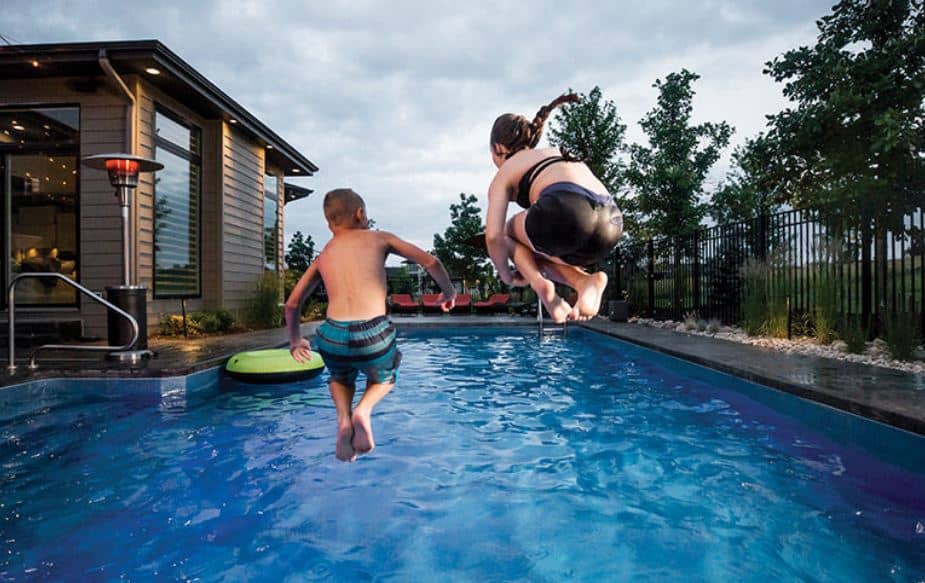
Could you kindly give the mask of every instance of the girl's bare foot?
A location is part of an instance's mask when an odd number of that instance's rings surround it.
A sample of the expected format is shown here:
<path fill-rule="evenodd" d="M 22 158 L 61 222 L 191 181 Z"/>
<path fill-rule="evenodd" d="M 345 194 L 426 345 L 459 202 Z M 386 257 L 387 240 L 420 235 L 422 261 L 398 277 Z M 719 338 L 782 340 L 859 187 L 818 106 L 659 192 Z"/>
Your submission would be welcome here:
<path fill-rule="evenodd" d="M 603 272 L 597 272 L 588 275 L 577 289 L 578 294 L 578 298 L 571 314 L 580 320 L 588 320 L 597 315 L 599 311 L 603 293 L 608 281 L 607 275 Z"/>
<path fill-rule="evenodd" d="M 356 458 L 356 453 L 352 444 L 352 440 L 354 435 L 354 429 L 351 419 L 346 418 L 343 420 L 339 420 L 336 441 L 336 449 L 335 454 L 337 459 L 348 462 L 353 462 Z"/>
<path fill-rule="evenodd" d="M 573 307 L 556 294 L 554 283 L 544 278 L 537 278 L 531 285 L 555 323 L 564 323 L 569 317 Z"/>
<path fill-rule="evenodd" d="M 371 426 L 370 411 L 357 407 L 354 411 L 352 415 L 353 436 L 352 445 L 354 450 L 361 454 L 370 453 L 375 447 L 375 443 Z"/>

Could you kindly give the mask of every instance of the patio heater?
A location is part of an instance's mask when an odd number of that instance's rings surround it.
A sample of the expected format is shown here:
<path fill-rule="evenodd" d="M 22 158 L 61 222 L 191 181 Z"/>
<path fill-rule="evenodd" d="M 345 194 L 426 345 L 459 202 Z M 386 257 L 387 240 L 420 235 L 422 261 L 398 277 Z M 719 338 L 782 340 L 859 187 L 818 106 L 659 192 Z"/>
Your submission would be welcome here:
<path fill-rule="evenodd" d="M 157 161 L 123 153 L 90 155 L 83 158 L 83 163 L 91 168 L 107 171 L 110 183 L 116 190 L 115 194 L 120 203 L 122 219 L 123 277 L 122 285 L 106 287 L 106 299 L 110 302 L 132 315 L 138 323 L 139 337 L 132 349 L 127 351 L 109 353 L 108 357 L 115 360 L 136 362 L 144 358 L 149 358 L 154 355 L 147 347 L 146 288 L 131 282 L 130 263 L 132 248 L 132 237 L 130 215 L 131 191 L 137 187 L 140 172 L 155 172 L 165 167 Z M 117 346 L 124 345 L 131 341 L 133 331 L 128 321 L 110 310 L 107 315 L 108 340 L 110 345 Z"/>

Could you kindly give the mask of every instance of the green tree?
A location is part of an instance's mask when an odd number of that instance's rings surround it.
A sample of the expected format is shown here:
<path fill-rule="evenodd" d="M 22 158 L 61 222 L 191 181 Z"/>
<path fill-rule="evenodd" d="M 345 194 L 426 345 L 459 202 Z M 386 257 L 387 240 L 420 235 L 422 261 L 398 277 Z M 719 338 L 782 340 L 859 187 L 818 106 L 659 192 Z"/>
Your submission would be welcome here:
<path fill-rule="evenodd" d="M 305 236 L 300 231 L 296 231 L 289 243 L 288 250 L 285 256 L 286 265 L 288 270 L 301 274 L 305 272 L 314 258 L 315 250 L 315 245 L 312 239 L 311 235 Z"/>
<path fill-rule="evenodd" d="M 592 172 L 607 188 L 626 216 L 627 224 L 631 218 L 630 201 L 623 195 L 623 163 L 620 156 L 626 151 L 625 138 L 626 125 L 622 123 L 614 103 L 603 98 L 600 88 L 596 86 L 586 95 L 580 93 L 580 102 L 567 104 L 562 108 L 550 124 L 548 138 L 551 145 L 562 148 L 566 151 L 584 160 Z"/>
<path fill-rule="evenodd" d="M 721 151 L 729 142 L 733 129 L 725 122 L 691 125 L 692 101 L 694 94 L 691 84 L 700 77 L 684 68 L 681 72 L 669 74 L 664 81 L 658 79 L 653 86 L 659 90 L 657 105 L 641 120 L 640 125 L 648 137 L 649 147 L 637 144 L 630 147 L 630 163 L 625 177 L 635 191 L 642 232 L 649 236 L 669 236 L 685 234 L 697 228 L 707 211 L 707 204 L 702 201 L 704 197 L 703 185 L 710 169 L 718 159 Z"/>
<path fill-rule="evenodd" d="M 433 252 L 443 263 L 451 275 L 463 278 L 465 286 L 488 273 L 487 264 L 488 254 L 484 247 L 472 245 L 471 240 L 484 231 L 481 215 L 481 211 L 477 205 L 477 196 L 460 193 L 458 202 L 450 205 L 451 224 L 442 235 L 434 234 Z"/>
<path fill-rule="evenodd" d="M 713 219 L 720 224 L 749 220 L 763 214 L 776 212 L 781 207 L 777 201 L 779 195 L 770 183 L 766 173 L 771 155 L 771 147 L 764 135 L 747 140 L 745 144 L 736 149 L 732 156 L 732 167 L 713 195 L 709 211 Z"/>
<path fill-rule="evenodd" d="M 416 283 L 412 278 L 406 265 L 392 271 L 387 280 L 389 293 L 413 293 L 416 288 Z"/>
<path fill-rule="evenodd" d="M 765 72 L 784 85 L 783 93 L 795 106 L 769 117 L 769 137 L 776 150 L 769 158 L 772 175 L 785 201 L 796 207 L 808 205 L 837 209 L 849 217 L 871 217 L 876 221 L 878 234 L 901 224 L 902 216 L 921 205 L 925 171 L 925 15 L 922 0 L 843 0 L 817 22 L 819 33 L 815 46 L 794 49 L 768 63 Z"/>

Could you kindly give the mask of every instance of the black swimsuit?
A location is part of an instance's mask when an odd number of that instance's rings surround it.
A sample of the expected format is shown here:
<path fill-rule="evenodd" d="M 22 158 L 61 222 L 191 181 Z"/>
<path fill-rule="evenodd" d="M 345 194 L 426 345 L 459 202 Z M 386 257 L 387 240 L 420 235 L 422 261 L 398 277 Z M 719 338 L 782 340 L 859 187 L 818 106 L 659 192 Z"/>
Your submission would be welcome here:
<path fill-rule="evenodd" d="M 536 250 L 549 256 L 558 258 L 572 265 L 584 266 L 602 261 L 610 254 L 623 232 L 622 215 L 610 196 L 596 193 L 580 185 L 570 182 L 558 182 L 545 187 L 534 204 L 530 204 L 530 189 L 537 176 L 546 168 L 555 163 L 568 160 L 561 156 L 554 156 L 540 160 L 521 177 L 515 202 L 528 210 L 525 222 L 526 234 Z"/>

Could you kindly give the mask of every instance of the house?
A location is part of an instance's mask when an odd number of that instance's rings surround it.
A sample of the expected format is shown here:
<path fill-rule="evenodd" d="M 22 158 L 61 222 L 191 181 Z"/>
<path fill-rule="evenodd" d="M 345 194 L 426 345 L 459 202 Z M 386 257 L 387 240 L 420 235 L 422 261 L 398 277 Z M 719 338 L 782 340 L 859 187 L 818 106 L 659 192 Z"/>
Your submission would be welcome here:
<path fill-rule="evenodd" d="M 142 174 L 130 208 L 131 255 L 127 258 L 130 281 L 147 287 L 148 320 L 156 322 L 161 313 L 178 313 L 183 298 L 187 309 L 243 308 L 263 272 L 282 269 L 284 203 L 306 197 L 311 190 L 286 183 L 286 178 L 313 176 L 317 166 L 159 41 L 139 41 L 0 46 L 0 201 L 4 210 L 0 224 L 0 277 L 5 288 L 18 273 L 48 271 L 62 273 L 94 291 L 123 282 L 122 223 L 119 205 L 105 173 L 80 165 L 86 155 L 122 151 L 157 160 L 165 167 L 155 174 Z M 103 306 L 81 297 L 62 281 L 27 279 L 17 284 L 17 322 L 68 322 L 85 335 L 105 336 L 106 318 Z M 3 293 L 2 320 L 10 309 Z"/>

